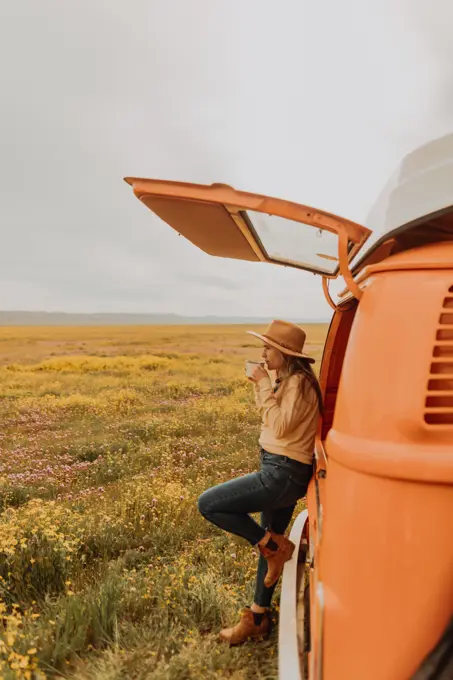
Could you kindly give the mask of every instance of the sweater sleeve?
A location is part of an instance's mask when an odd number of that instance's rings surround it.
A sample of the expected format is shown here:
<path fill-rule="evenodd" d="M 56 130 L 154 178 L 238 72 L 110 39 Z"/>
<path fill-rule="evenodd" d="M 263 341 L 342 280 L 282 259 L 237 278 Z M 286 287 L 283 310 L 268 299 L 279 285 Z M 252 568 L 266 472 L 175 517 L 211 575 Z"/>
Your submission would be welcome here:
<path fill-rule="evenodd" d="M 281 438 L 293 430 L 304 417 L 305 413 L 310 409 L 310 404 L 303 399 L 299 380 L 295 376 L 287 385 L 280 404 L 277 401 L 272 388 L 272 384 L 270 378 L 266 377 L 259 381 L 258 385 L 259 389 L 259 397 L 261 402 L 263 423 L 273 430 L 276 438 Z"/>
<path fill-rule="evenodd" d="M 258 409 L 261 410 L 262 408 L 259 385 L 257 383 L 253 383 L 254 391 L 255 403 Z"/>

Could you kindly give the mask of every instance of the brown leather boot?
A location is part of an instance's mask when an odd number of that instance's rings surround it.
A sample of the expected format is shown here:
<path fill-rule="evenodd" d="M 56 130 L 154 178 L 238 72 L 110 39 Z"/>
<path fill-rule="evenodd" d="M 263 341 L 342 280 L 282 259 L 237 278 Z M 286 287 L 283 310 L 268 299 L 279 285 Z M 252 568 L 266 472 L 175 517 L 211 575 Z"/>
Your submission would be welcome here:
<path fill-rule="evenodd" d="M 268 565 L 268 570 L 264 580 L 264 586 L 269 587 L 276 583 L 282 572 L 285 562 L 291 559 L 295 548 L 295 544 L 283 535 L 277 534 L 271 531 L 270 532 L 270 537 L 278 546 L 278 550 L 272 550 L 264 546 L 258 545 L 259 551 L 267 561 Z"/>
<path fill-rule="evenodd" d="M 258 625 L 255 624 L 253 613 L 251 609 L 247 607 L 241 612 L 240 621 L 235 626 L 221 630 L 219 634 L 220 638 L 232 645 L 238 645 L 250 639 L 257 639 L 266 637 L 270 631 L 270 622 L 268 612 L 263 613 L 262 622 Z"/>

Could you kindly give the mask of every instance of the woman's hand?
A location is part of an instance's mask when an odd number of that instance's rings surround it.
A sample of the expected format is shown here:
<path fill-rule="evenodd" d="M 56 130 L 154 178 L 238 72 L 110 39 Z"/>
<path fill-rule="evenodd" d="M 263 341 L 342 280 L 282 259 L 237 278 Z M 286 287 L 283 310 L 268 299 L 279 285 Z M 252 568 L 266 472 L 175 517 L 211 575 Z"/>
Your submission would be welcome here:
<path fill-rule="evenodd" d="M 268 375 L 267 371 L 261 366 L 257 366 L 253 369 L 251 377 L 248 379 L 252 381 L 252 382 L 257 383 L 262 379 L 269 376 Z"/>

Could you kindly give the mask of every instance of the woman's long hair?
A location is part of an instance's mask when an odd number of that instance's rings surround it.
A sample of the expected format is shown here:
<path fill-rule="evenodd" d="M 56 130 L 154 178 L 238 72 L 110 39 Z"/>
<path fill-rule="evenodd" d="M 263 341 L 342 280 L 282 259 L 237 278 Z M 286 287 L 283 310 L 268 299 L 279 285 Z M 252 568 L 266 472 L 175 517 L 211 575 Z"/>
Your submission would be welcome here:
<path fill-rule="evenodd" d="M 307 393 L 307 389 L 313 388 L 315 390 L 318 402 L 318 406 L 320 414 L 323 415 L 323 400 L 320 386 L 317 378 L 308 359 L 290 356 L 291 355 L 284 355 L 289 375 L 297 374 L 301 374 L 305 377 L 302 388 L 304 398 Z"/>

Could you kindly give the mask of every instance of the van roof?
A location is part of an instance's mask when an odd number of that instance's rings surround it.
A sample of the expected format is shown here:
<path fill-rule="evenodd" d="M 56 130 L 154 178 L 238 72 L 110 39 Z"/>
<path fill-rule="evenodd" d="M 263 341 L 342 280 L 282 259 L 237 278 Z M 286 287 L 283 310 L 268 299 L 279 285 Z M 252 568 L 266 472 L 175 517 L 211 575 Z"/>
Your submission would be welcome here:
<path fill-rule="evenodd" d="M 353 268 L 358 267 L 380 243 L 407 228 L 448 211 L 453 208 L 453 134 L 449 134 L 424 144 L 406 156 L 386 184 L 369 214 L 365 224 L 372 232 L 364 247 L 356 257 L 352 264 Z"/>

